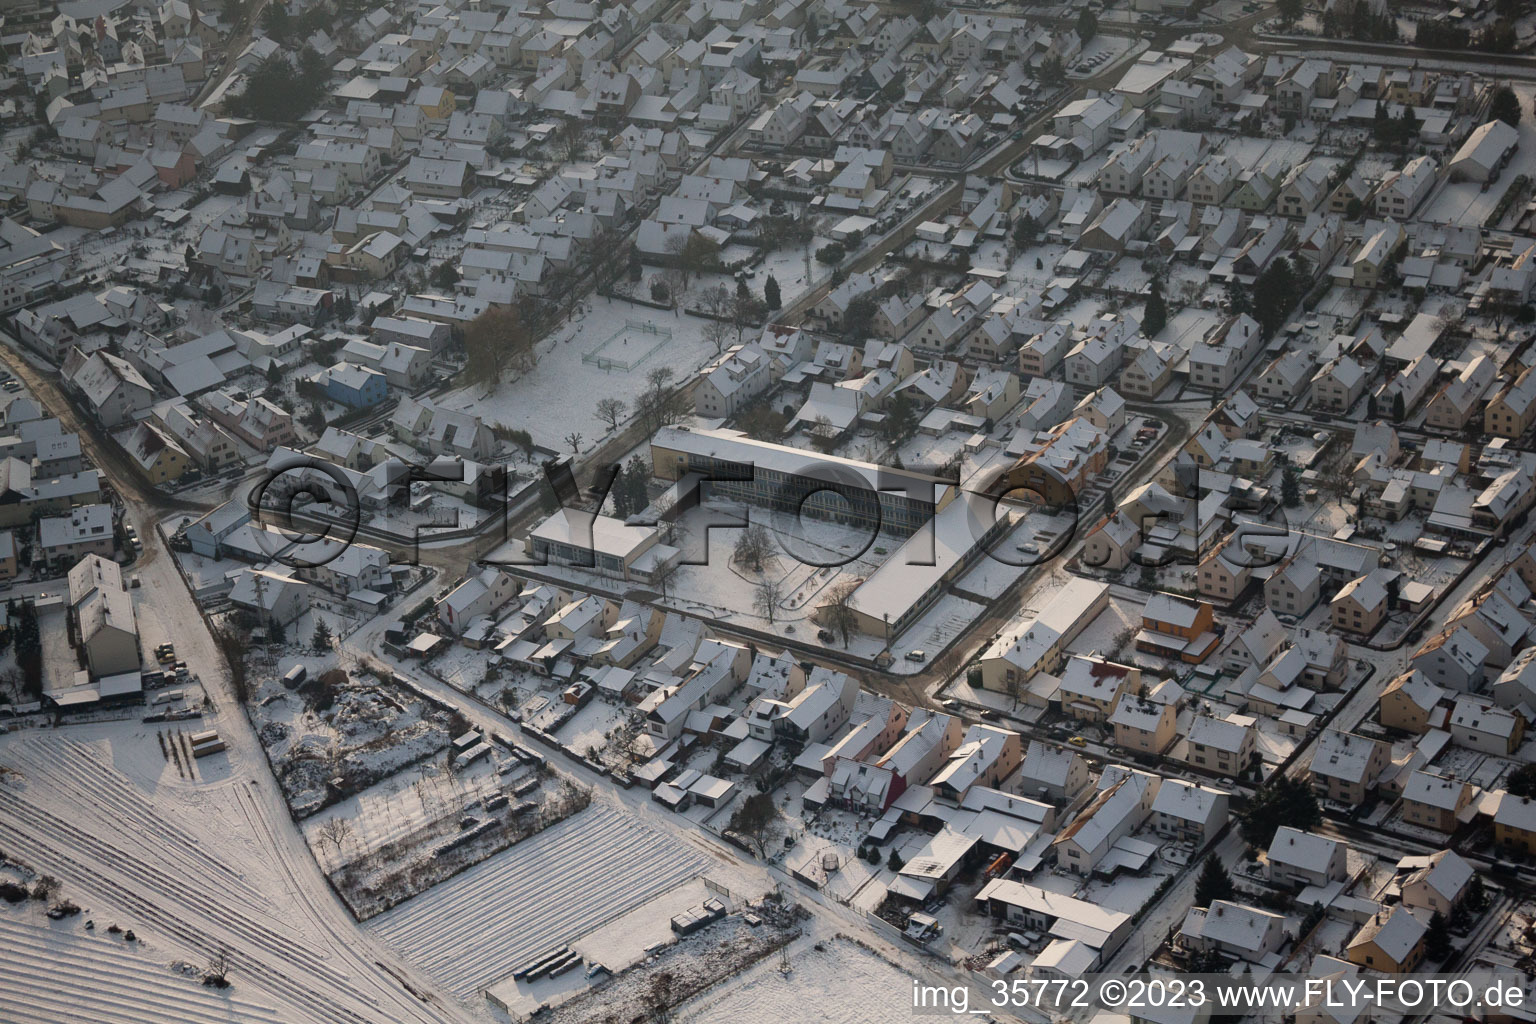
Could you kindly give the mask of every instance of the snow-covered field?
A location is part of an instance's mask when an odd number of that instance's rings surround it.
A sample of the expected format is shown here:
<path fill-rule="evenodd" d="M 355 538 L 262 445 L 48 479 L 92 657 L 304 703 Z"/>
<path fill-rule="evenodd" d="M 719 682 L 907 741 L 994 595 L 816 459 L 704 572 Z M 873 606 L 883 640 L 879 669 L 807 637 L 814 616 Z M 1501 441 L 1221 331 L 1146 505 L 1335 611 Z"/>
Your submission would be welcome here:
<path fill-rule="evenodd" d="M 185 1024 L 281 1024 L 290 1019 L 237 986 L 232 992 L 204 987 L 197 978 L 176 973 L 155 957 L 157 951 L 106 933 L 105 921 L 88 932 L 81 917 L 50 923 L 37 908 L 0 910 L 0 944 L 5 950 L 5 984 L 0 987 L 0 1018 L 11 1024 L 55 1024 L 120 1020 L 133 1013 L 135 1020 Z M 64 987 L 59 979 L 90 979 L 89 986 Z"/>
<path fill-rule="evenodd" d="M 869 1021 L 896 1021 L 913 1017 L 911 980 L 899 968 L 846 941 L 832 941 L 791 955 L 789 975 L 781 974 L 778 957 L 770 957 L 739 977 L 681 1008 L 673 1018 L 680 1024 L 781 1024 L 790 1020 L 802 1024 L 864 1024 Z"/>
<path fill-rule="evenodd" d="M 698 875 L 705 863 L 698 854 L 614 808 L 594 805 L 572 819 L 519 844 L 371 921 L 367 927 L 410 961 L 420 966 L 461 999 L 469 1000 L 535 956 L 592 931 L 597 926 Z"/>
<path fill-rule="evenodd" d="M 370 940 L 353 927 L 324 888 L 300 841 L 260 793 L 239 777 L 208 785 L 181 780 L 163 758 L 151 728 L 136 722 L 0 737 L 0 761 L 18 773 L 0 782 L 0 849 L 63 881 L 62 895 L 83 907 L 75 935 L 62 937 L 63 925 L 37 923 L 19 911 L 0 912 L 8 980 L 0 989 L 0 1020 L 140 1024 L 152 1021 L 268 1021 L 358 1024 L 381 1019 L 423 1023 L 459 1019 L 460 1013 L 420 1002 L 405 991 Z M 229 952 L 232 989 L 214 993 L 165 969 L 174 960 L 200 967 L 220 948 Z M 98 935 L 113 923 L 132 931 L 145 945 L 113 950 L 84 930 L 88 918 Z"/>
<path fill-rule="evenodd" d="M 700 366 L 717 355 L 714 346 L 703 338 L 703 319 L 593 295 L 585 303 L 586 309 L 538 346 L 538 362 L 530 372 L 503 384 L 489 395 L 478 385 L 445 396 L 444 407 L 472 412 L 491 424 L 528 430 L 537 444 L 555 450 L 570 451 L 566 436 L 574 432 L 582 434 L 581 450 L 588 451 L 610 430 L 594 409 L 598 400 L 612 396 L 626 402 L 632 414 L 635 398 L 645 389 L 647 372 L 660 366 L 672 369 L 675 383 L 685 383 Z M 581 359 L 625 324 L 626 319 L 650 323 L 672 332 L 671 340 L 644 363 L 629 371 L 606 371 Z M 624 352 L 611 346 L 606 355 Z"/>

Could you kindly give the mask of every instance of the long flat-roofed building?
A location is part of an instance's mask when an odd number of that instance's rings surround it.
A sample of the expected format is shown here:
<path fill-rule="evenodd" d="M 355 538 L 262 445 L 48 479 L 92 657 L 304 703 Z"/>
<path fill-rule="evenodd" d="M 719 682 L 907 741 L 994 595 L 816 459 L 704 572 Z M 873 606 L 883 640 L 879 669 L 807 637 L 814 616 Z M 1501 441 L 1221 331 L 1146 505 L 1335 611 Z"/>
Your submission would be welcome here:
<path fill-rule="evenodd" d="M 996 548 L 997 539 L 1018 521 L 1011 513 L 1000 513 L 994 500 L 967 492 L 949 503 L 933 517 L 931 528 L 920 528 L 856 589 L 850 603 L 862 633 L 893 638 L 919 619 L 946 591 L 947 587 Z"/>
<path fill-rule="evenodd" d="M 589 568 L 616 578 L 649 580 L 659 566 L 675 562 L 679 554 L 676 548 L 660 543 L 657 529 L 652 526 L 632 526 L 612 517 L 593 514 L 571 509 L 560 509 L 529 533 L 525 547 L 529 554 L 552 563 Z M 582 519 L 589 524 L 584 530 Z"/>
<path fill-rule="evenodd" d="M 959 489 L 955 482 L 909 470 L 896 469 L 756 440 L 731 429 L 692 429 L 674 426 L 660 429 L 651 442 L 653 472 L 659 479 L 677 481 L 691 474 L 700 474 L 700 499 L 715 497 L 908 535 L 921 528 L 952 501 Z"/>

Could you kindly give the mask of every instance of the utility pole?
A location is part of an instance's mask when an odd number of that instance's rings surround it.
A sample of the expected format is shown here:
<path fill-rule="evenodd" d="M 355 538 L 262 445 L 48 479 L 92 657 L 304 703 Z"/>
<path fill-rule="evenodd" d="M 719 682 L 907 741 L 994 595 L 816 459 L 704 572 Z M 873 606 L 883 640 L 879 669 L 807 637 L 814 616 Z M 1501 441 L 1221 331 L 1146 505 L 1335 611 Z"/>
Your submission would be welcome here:
<path fill-rule="evenodd" d="M 275 663 L 271 646 L 271 630 L 272 618 L 265 601 L 265 576 L 258 571 L 253 577 L 257 601 L 263 624 L 263 660 L 268 671 L 272 670 Z"/>

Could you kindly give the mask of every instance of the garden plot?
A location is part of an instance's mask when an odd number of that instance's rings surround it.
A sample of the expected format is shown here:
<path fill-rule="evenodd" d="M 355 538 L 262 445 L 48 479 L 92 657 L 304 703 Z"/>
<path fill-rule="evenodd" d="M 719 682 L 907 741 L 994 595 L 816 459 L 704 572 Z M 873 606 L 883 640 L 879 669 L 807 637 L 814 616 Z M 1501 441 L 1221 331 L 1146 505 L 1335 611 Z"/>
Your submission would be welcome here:
<path fill-rule="evenodd" d="M 1133 651 L 1128 642 L 1141 622 L 1142 606 L 1112 595 L 1106 608 L 1078 634 L 1071 646 L 1074 652 L 1096 651 L 1110 658 L 1118 653 L 1127 656 Z M 1030 600 L 1035 615 L 1049 606 L 1048 595 L 1032 594 Z"/>
<path fill-rule="evenodd" d="M 626 729 L 635 713 L 629 705 L 612 704 L 595 698 L 562 725 L 556 734 L 562 744 L 571 749 L 593 756 L 602 753 L 619 741 L 618 746 L 626 747 L 636 731 L 632 728 Z"/>
<path fill-rule="evenodd" d="M 928 610 L 901 633 L 899 643 L 903 650 L 924 652 L 925 657 L 923 661 L 902 659 L 892 663 L 888 671 L 907 674 L 929 671 L 929 660 L 951 643 L 985 612 L 985 605 L 950 594 L 940 598 Z"/>
<path fill-rule="evenodd" d="M 593 986 L 602 986 L 602 992 L 591 992 L 589 997 L 609 1006 L 608 991 L 610 977 L 646 960 L 659 948 L 678 943 L 680 938 L 669 926 L 672 917 L 697 907 L 717 894 L 701 878 L 664 893 L 570 944 L 571 949 L 580 955 L 586 964 L 601 964 L 608 973 L 586 979 L 584 970 L 574 970 L 553 978 L 547 976 L 534 980 L 508 978 L 489 989 L 488 1000 L 505 1007 L 511 1015 L 534 1012 L 540 1004 L 558 1005 L 588 992 Z M 669 956 L 686 955 L 690 943 Z"/>
<path fill-rule="evenodd" d="M 803 950 L 790 958 L 790 973 L 782 973 L 777 958 L 771 958 L 677 1012 L 673 1019 L 680 1024 L 781 1024 L 785 1021 L 825 1024 L 864 1024 L 869 1021 L 901 1021 L 912 1017 L 912 983 L 907 973 L 849 941 L 831 940 Z"/>
<path fill-rule="evenodd" d="M 605 922 L 699 875 L 704 863 L 700 855 L 616 809 L 594 805 L 581 814 L 470 869 L 372 921 L 367 928 L 434 977 L 459 998 L 467 1000 L 541 953 L 572 941 Z"/>
<path fill-rule="evenodd" d="M 506 762 L 513 774 L 482 782 L 477 790 L 481 795 L 474 803 L 440 805 L 438 814 L 411 831 L 343 864 L 332 876 L 334 886 L 360 921 L 383 913 L 452 876 L 542 832 L 588 807 L 592 791 L 543 767 L 530 774 L 517 762 Z M 337 819 L 332 828 L 322 828 L 315 836 L 339 853 L 346 853 L 348 835 L 334 827 L 350 828 Z"/>
<path fill-rule="evenodd" d="M 303 658 L 311 677 L 293 691 L 285 690 L 279 678 L 298 659 L 283 659 L 271 673 L 253 667 L 252 719 L 294 815 L 302 818 L 371 786 L 404 767 L 444 750 L 449 741 L 447 713 L 429 706 L 413 694 L 366 675 L 353 676 L 342 669 L 326 669 L 328 658 Z"/>
<path fill-rule="evenodd" d="M 955 584 L 957 590 L 991 599 L 997 598 L 1023 574 L 1052 559 L 1052 546 L 1064 531 L 1070 544 L 1071 517 L 1067 515 L 1055 516 L 1031 510 L 1007 536 L 996 543 Z M 1033 545 L 1037 550 L 1033 552 L 1027 551 L 1027 545 Z"/>
<path fill-rule="evenodd" d="M 483 758 L 460 772 L 448 772 L 441 759 L 421 762 L 417 771 L 401 772 L 306 819 L 299 827 L 324 868 L 330 871 L 420 831 L 433 822 L 458 813 L 470 805 L 500 793 L 503 785 L 519 783 L 530 768 L 503 777 L 494 758 Z M 346 822 L 344 828 L 329 824 L 337 819 Z"/>
<path fill-rule="evenodd" d="M 685 537 L 685 561 L 658 603 L 686 613 L 769 632 L 800 635 L 815 634 L 814 613 L 841 581 L 868 578 L 886 557 L 900 548 L 903 538 L 881 534 L 871 540 L 866 530 L 808 517 L 798 521 L 757 508 L 744 509 L 731 503 L 711 501 L 708 505 L 688 512 L 679 518 L 679 529 Z M 735 562 L 733 554 L 742 529 L 704 525 L 731 517 L 766 524 L 776 546 L 774 554 L 765 561 L 762 575 Z M 760 580 L 767 576 L 780 584 L 773 624 L 756 606 Z M 590 571 L 568 566 L 541 566 L 541 575 L 566 578 L 579 588 L 593 579 Z M 852 635 L 847 650 L 855 656 L 872 657 L 884 646 L 880 638 Z M 845 561 L 842 565 L 809 564 Z"/>

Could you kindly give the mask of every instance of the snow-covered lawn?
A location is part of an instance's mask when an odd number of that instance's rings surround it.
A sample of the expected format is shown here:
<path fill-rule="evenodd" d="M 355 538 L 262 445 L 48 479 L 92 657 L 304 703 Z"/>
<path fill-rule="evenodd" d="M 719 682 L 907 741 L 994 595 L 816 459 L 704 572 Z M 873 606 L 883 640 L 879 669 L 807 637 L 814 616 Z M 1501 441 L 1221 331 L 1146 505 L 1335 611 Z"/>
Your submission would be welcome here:
<path fill-rule="evenodd" d="M 617 705 L 594 699 L 558 729 L 557 735 L 561 742 L 571 749 L 584 752 L 592 748 L 606 748 L 609 744 L 609 733 L 625 724 L 634 712 L 628 705 Z"/>
<path fill-rule="evenodd" d="M 912 983 L 904 971 L 858 946 L 840 939 L 809 948 L 791 957 L 789 975 L 782 975 L 777 957 L 768 958 L 734 980 L 680 1008 L 673 1018 L 680 1024 L 782 1024 L 787 1021 L 827 1024 L 864 1024 L 869 1021 L 908 1020 L 912 1015 Z"/>
<path fill-rule="evenodd" d="M 619 810 L 595 804 L 573 818 L 503 852 L 372 920 L 366 927 L 434 977 L 465 1001 L 538 955 L 569 942 L 658 895 L 699 875 L 704 862 L 697 853 Z"/>
<path fill-rule="evenodd" d="M 555 450 L 571 451 L 567 435 L 581 433 L 581 451 L 589 451 L 610 430 L 594 409 L 599 400 L 610 397 L 625 401 L 632 415 L 636 397 L 645 390 L 648 371 L 661 367 L 672 369 L 675 383 L 687 382 L 704 363 L 716 357 L 715 347 L 703 338 L 704 319 L 594 295 L 584 301 L 584 310 L 538 346 L 538 364 L 529 372 L 504 383 L 489 394 L 478 384 L 444 396 L 445 408 L 472 412 L 490 424 L 529 430 L 538 445 Z M 625 325 L 628 320 L 652 325 L 671 332 L 671 339 L 642 364 L 630 370 L 606 370 L 582 359 Z M 656 338 L 638 333 L 610 344 L 603 354 L 621 359 L 631 346 L 649 348 Z"/>

